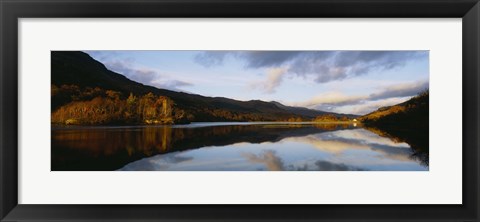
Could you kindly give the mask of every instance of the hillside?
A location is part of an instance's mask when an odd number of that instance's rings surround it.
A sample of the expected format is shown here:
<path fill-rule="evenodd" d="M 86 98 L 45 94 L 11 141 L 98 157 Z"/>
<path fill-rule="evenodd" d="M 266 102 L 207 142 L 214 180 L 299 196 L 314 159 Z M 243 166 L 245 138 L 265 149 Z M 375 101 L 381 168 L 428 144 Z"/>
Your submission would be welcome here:
<path fill-rule="evenodd" d="M 395 105 L 386 107 L 382 107 L 373 112 L 365 115 L 359 118 L 361 122 L 367 125 L 379 125 L 387 127 L 393 127 L 399 130 L 404 129 L 411 129 L 428 128 L 429 124 L 429 94 L 427 90 L 412 98 L 405 102 Z"/>
<path fill-rule="evenodd" d="M 332 113 L 325 112 L 303 108 L 286 106 L 277 102 L 268 102 L 257 100 L 241 101 L 220 97 L 207 97 L 199 95 L 156 88 L 133 81 L 120 74 L 109 70 L 101 63 L 95 60 L 85 53 L 74 51 L 51 51 L 52 97 L 52 123 L 63 124 L 108 124 L 161 123 L 180 123 L 210 121 L 281 121 L 296 120 L 309 121 L 315 117 Z M 355 115 L 333 114 L 339 117 L 346 116 L 350 118 Z"/>
<path fill-rule="evenodd" d="M 358 118 L 364 125 L 364 127 L 377 134 L 384 137 L 388 137 L 397 142 L 404 142 L 410 145 L 414 151 L 412 157 L 420 160 L 423 164 L 428 166 L 429 160 L 429 92 L 427 90 L 405 102 L 392 106 L 379 108 L 378 110 Z"/>

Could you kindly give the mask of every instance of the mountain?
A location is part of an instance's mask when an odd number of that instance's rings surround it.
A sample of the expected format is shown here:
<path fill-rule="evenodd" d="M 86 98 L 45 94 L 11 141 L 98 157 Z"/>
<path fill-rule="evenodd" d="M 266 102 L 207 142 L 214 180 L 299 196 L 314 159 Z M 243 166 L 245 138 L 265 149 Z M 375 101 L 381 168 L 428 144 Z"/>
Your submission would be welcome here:
<path fill-rule="evenodd" d="M 207 121 L 278 121 L 299 120 L 308 121 L 315 117 L 332 113 L 297 107 L 286 106 L 277 102 L 267 102 L 259 100 L 240 101 L 222 97 L 208 97 L 199 95 L 156 88 L 133 81 L 118 73 L 109 70 L 101 63 L 95 60 L 86 53 L 75 51 L 51 51 L 52 119 L 53 123 L 103 124 L 142 123 L 181 123 Z M 355 117 L 352 115 L 334 114 L 338 116 Z"/>
<path fill-rule="evenodd" d="M 280 103 L 276 101 L 272 101 L 269 103 L 272 103 L 279 107 L 279 108 L 287 110 L 295 113 L 301 115 L 313 118 L 318 117 L 319 115 L 323 115 L 330 114 L 335 116 L 336 117 L 340 117 L 355 118 L 359 117 L 358 115 L 350 114 L 337 113 L 329 112 L 324 112 L 321 114 L 319 114 L 319 111 L 317 110 L 310 109 L 303 107 L 299 107 L 287 106 Z"/>
<path fill-rule="evenodd" d="M 373 112 L 360 117 L 359 120 L 363 123 L 367 125 L 371 125 L 393 127 L 400 130 L 403 129 L 419 129 L 428 128 L 429 124 L 429 94 L 428 90 L 427 90 L 417 95 L 405 102 L 392 106 L 382 107 Z"/>

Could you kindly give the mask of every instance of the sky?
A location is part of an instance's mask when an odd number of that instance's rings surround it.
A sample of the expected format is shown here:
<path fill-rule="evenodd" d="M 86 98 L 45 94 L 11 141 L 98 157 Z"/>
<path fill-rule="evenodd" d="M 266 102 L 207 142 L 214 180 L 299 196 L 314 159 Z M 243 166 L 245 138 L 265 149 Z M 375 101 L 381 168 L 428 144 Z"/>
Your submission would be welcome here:
<path fill-rule="evenodd" d="M 429 88 L 429 51 L 423 51 L 84 51 L 94 58 L 103 63 L 108 69 L 124 75 L 130 79 L 154 87 L 214 97 L 225 97 L 244 101 L 253 100 L 276 101 L 286 105 L 303 107 L 325 111 L 363 115 L 382 107 L 397 104 L 407 100 L 422 91 Z"/>

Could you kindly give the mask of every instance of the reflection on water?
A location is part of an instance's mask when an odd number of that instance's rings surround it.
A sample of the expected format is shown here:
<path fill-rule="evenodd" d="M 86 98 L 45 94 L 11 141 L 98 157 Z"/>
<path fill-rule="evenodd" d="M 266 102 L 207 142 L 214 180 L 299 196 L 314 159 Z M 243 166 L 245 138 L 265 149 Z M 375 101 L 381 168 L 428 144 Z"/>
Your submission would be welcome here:
<path fill-rule="evenodd" d="M 396 170 L 409 171 L 428 170 L 428 147 L 412 146 L 407 136 L 395 137 L 378 129 L 364 128 L 347 124 L 273 123 L 196 123 L 198 124 L 149 127 L 91 127 L 57 128 L 52 129 L 52 170 L 92 170 L 96 171 L 123 170 L 159 170 L 213 171 L 224 170 L 233 171 L 280 170 L 346 171 L 369 170 Z"/>

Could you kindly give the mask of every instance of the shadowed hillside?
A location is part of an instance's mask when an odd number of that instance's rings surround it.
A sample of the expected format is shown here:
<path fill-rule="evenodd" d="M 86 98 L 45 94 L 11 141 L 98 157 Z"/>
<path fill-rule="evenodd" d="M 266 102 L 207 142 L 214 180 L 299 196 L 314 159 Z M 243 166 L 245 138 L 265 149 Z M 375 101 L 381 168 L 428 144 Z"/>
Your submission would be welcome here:
<path fill-rule="evenodd" d="M 429 94 L 428 90 L 427 90 L 405 102 L 395 105 L 387 107 L 382 107 L 373 112 L 365 115 L 359 118 L 363 123 L 367 125 L 371 125 L 389 127 L 395 128 L 399 130 L 406 129 L 428 129 L 429 123 Z"/>

